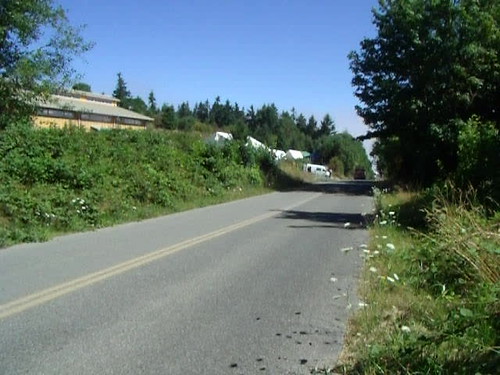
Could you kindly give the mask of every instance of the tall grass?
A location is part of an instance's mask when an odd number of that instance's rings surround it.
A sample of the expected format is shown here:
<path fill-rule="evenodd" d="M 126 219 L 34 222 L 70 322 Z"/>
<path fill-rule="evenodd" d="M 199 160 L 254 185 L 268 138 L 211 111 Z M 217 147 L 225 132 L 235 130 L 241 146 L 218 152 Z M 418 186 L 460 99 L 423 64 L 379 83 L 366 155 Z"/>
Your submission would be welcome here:
<path fill-rule="evenodd" d="M 361 297 L 367 306 L 358 311 L 351 321 L 345 350 L 335 371 L 346 374 L 496 374 L 500 365 L 500 305 L 499 301 L 500 247 L 500 228 L 498 216 L 487 216 L 488 210 L 475 203 L 473 193 L 459 193 L 461 199 L 454 199 L 451 204 L 448 194 L 432 191 L 433 200 L 428 200 L 429 192 L 421 194 L 378 194 L 379 214 L 373 228 L 370 249 L 366 255 L 366 267 L 360 289 Z M 424 214 L 425 222 L 417 229 L 407 224 L 415 224 L 414 218 Z M 411 216 L 409 207 L 413 207 L 415 217 Z"/>

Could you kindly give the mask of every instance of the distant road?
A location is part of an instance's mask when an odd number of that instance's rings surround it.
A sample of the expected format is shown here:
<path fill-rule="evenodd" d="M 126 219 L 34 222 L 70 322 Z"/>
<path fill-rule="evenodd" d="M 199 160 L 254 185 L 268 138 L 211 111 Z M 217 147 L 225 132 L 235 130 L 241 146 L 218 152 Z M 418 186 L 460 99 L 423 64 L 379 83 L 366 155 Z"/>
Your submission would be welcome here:
<path fill-rule="evenodd" d="M 306 374 L 314 367 L 332 364 L 340 352 L 346 318 L 358 304 L 355 289 L 363 251 L 358 247 L 369 239 L 364 223 L 373 206 L 365 183 L 310 184 L 300 191 L 275 193 L 96 231 L 60 237 L 46 243 L 18 245 L 0 251 L 0 374 Z"/>

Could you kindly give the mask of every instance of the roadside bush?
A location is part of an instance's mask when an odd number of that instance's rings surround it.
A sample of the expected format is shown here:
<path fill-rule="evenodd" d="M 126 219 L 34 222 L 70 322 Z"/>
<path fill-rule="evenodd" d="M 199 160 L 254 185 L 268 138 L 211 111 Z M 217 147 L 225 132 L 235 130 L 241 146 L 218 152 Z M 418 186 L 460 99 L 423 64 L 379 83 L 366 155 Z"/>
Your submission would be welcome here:
<path fill-rule="evenodd" d="M 449 199 L 451 192 L 434 188 L 434 200 L 429 202 L 428 191 L 423 194 L 413 193 L 384 194 L 377 191 L 378 217 L 372 230 L 373 240 L 368 249 L 362 250 L 367 262 L 361 293 L 364 306 L 351 320 L 346 349 L 342 359 L 335 371 L 348 374 L 496 374 L 499 365 L 500 333 L 500 224 L 496 216 L 489 217 L 485 208 L 477 204 L 474 194 L 456 192 L 453 200 Z M 423 207 L 427 224 L 418 231 L 401 224 L 401 207 L 406 209 L 405 217 L 410 217 L 411 206 L 420 213 Z"/>
<path fill-rule="evenodd" d="M 472 185 L 476 190 L 484 202 L 485 198 L 493 199 L 497 204 L 500 203 L 500 190 L 498 187 L 500 183 L 500 160 L 498 156 L 498 151 L 500 148 L 500 136 L 499 131 L 493 123 L 483 122 L 476 116 L 474 116 L 466 122 L 460 123 L 460 130 L 458 140 L 458 164 L 455 176 L 455 180 L 459 187 L 465 189 Z"/>
<path fill-rule="evenodd" d="M 2 159 L 0 166 L 0 231 L 2 235 L 1 246 L 22 241 L 35 241 L 47 239 L 53 233 L 90 229 L 105 225 L 110 225 L 128 220 L 134 220 L 177 210 L 208 198 L 224 199 L 230 192 L 232 197 L 249 193 L 253 189 L 265 187 L 265 176 L 260 167 L 265 165 L 267 174 L 272 166 L 262 162 L 260 154 L 249 150 L 235 141 L 221 147 L 205 144 L 198 133 L 171 131 L 134 131 L 120 130 L 89 132 L 73 127 L 62 129 L 36 129 L 24 123 L 0 132 L 0 152 Z"/>

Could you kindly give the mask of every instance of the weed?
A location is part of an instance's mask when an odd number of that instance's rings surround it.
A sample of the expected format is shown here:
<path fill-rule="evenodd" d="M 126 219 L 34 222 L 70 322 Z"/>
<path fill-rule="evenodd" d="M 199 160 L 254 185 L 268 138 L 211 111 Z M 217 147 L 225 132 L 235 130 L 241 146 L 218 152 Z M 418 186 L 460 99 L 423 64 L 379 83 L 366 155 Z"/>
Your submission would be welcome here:
<path fill-rule="evenodd" d="M 461 199 L 450 200 L 450 195 L 433 189 L 434 199 L 430 199 L 429 191 L 419 194 L 385 194 L 377 192 L 378 219 L 372 230 L 372 241 L 366 253 L 366 269 L 361 287 L 361 298 L 368 304 L 353 317 L 346 340 L 347 345 L 335 371 L 346 374 L 494 374 L 500 363 L 500 344 L 498 336 L 500 329 L 499 277 L 500 265 L 500 228 L 495 216 L 488 218 L 483 207 L 477 205 L 470 193 L 460 193 Z M 401 224 L 401 219 L 411 217 L 411 206 L 419 214 L 424 213 L 425 224 L 418 231 Z M 402 207 L 408 211 L 402 216 Z"/>

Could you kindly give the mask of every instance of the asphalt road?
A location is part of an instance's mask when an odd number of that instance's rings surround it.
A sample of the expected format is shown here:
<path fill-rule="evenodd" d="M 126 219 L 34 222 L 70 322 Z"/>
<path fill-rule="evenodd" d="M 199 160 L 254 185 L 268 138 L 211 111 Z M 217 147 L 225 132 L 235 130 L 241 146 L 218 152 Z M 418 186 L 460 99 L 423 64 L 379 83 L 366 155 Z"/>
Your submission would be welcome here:
<path fill-rule="evenodd" d="M 96 231 L 60 237 L 47 243 L 22 245 L 0 250 L 0 374 L 307 374 L 311 368 L 333 364 L 342 347 L 342 339 L 347 317 L 357 307 L 356 284 L 362 253 L 360 246 L 369 240 L 363 223 L 373 207 L 371 197 L 364 195 L 366 184 L 323 184 L 306 187 L 301 191 L 276 193 Z"/>

